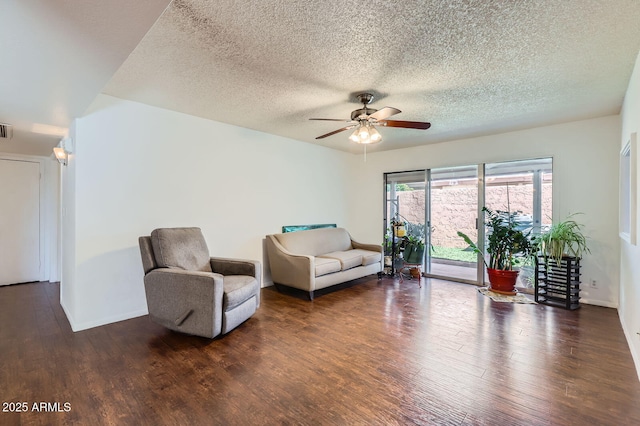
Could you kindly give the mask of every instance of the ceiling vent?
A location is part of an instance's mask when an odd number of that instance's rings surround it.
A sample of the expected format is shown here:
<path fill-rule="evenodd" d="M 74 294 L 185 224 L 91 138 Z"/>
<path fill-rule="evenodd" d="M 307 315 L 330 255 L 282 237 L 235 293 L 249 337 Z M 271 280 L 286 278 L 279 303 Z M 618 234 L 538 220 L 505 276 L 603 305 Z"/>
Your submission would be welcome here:
<path fill-rule="evenodd" d="M 0 123 L 0 139 L 5 139 L 9 140 L 12 138 L 13 134 L 13 126 L 8 124 Z"/>

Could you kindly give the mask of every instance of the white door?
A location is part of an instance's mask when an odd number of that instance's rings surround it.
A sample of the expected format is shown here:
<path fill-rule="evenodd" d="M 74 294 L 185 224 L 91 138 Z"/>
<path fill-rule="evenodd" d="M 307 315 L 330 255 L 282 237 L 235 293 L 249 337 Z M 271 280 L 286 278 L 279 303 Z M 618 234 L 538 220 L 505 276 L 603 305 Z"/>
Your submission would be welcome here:
<path fill-rule="evenodd" d="M 40 232 L 39 228 L 40 205 L 39 186 L 40 178 L 39 163 L 34 162 L 0 159 L 0 285 L 37 281 L 40 277 Z"/>

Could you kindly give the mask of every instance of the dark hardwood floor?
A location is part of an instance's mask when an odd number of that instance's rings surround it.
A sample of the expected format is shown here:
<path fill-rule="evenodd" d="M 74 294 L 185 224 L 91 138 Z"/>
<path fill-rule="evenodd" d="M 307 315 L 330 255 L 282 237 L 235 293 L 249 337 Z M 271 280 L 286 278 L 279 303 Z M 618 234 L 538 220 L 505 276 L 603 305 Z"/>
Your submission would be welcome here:
<path fill-rule="evenodd" d="M 0 424 L 161 425 L 257 425 L 262 424 L 311 425 L 474 424 L 501 425 L 640 425 L 640 385 L 616 310 L 585 305 L 575 312 L 539 305 L 498 304 L 479 294 L 474 286 L 424 279 L 422 289 L 414 282 L 369 278 L 357 280 L 352 286 L 316 297 L 313 302 L 263 288 L 263 303 L 256 315 L 224 338 L 210 340 L 170 332 L 142 317 L 73 334 L 59 303 L 59 285 L 46 283 L 25 284 L 0 288 L 0 394 L 4 409 L 16 409 L 11 403 L 27 402 L 27 413 L 0 412 Z M 33 404 L 42 402 L 55 412 L 33 411 Z"/>

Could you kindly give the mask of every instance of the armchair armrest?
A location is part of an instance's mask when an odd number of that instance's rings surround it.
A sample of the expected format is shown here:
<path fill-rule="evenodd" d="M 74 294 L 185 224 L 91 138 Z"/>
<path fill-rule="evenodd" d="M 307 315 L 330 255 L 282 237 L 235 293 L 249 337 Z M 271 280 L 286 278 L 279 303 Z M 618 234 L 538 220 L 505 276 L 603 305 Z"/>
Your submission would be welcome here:
<path fill-rule="evenodd" d="M 156 322 L 170 329 L 197 335 L 213 337 L 221 333 L 222 326 L 223 276 L 215 273 L 165 268 L 160 268 L 150 271 L 144 278 L 144 282 L 148 308 L 150 317 Z"/>
<path fill-rule="evenodd" d="M 238 259 L 215 257 L 210 258 L 211 267 L 214 273 L 218 273 L 222 275 L 246 275 L 255 277 L 259 284 L 261 283 L 261 263 L 258 261 L 242 259 Z"/>
<path fill-rule="evenodd" d="M 275 237 L 268 235 L 266 240 L 266 244 L 271 271 L 271 275 L 274 283 L 285 285 L 307 291 L 315 291 L 315 257 L 311 256 L 292 253 L 287 250 L 277 241 Z"/>
<path fill-rule="evenodd" d="M 210 261 L 213 272 L 223 275 L 242 275 L 253 276 L 256 280 L 258 284 L 258 289 L 262 288 L 261 280 L 262 274 L 261 269 L 261 264 L 259 261 L 240 259 L 236 259 L 215 257 L 211 257 Z M 258 291 L 256 304 L 259 308 L 260 305 L 261 297 L 260 290 Z"/>

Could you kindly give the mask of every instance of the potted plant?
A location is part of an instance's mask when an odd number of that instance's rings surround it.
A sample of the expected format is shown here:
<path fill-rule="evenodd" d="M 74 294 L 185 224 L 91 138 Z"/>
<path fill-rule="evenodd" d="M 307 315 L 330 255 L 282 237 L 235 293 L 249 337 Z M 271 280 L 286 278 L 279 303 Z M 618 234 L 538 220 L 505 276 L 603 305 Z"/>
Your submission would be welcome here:
<path fill-rule="evenodd" d="M 534 239 L 533 243 L 536 254 L 535 297 L 537 302 L 555 306 L 559 306 L 569 309 L 579 309 L 580 277 L 580 260 L 584 252 L 589 252 L 584 235 L 579 224 L 570 216 L 565 220 L 553 225 Z"/>
<path fill-rule="evenodd" d="M 564 256 L 573 256 L 577 258 L 581 258 L 583 253 L 590 253 L 586 243 L 586 238 L 582 232 L 581 225 L 574 220 L 572 214 L 564 221 L 554 224 L 547 230 L 535 238 L 533 242 L 535 251 L 540 254 L 545 258 L 546 265 L 549 259 L 553 260 L 558 266 Z"/>
<path fill-rule="evenodd" d="M 404 253 L 404 263 L 412 265 L 422 265 L 424 257 L 425 247 L 424 241 L 419 238 L 411 235 L 406 238 Z M 420 267 L 414 266 L 409 268 L 411 276 L 415 278 L 420 278 Z"/>
<path fill-rule="evenodd" d="M 530 257 L 533 251 L 533 246 L 527 234 L 517 228 L 515 220 L 516 213 L 493 211 L 484 206 L 483 211 L 487 214 L 486 224 L 488 231 L 488 242 L 487 251 L 489 258 L 488 263 L 485 256 L 471 239 L 465 234 L 459 231 L 457 234 L 472 248 L 474 252 L 480 254 L 487 269 L 491 291 L 509 295 L 516 294 L 515 285 L 519 271 L 513 267 L 524 258 Z"/>
<path fill-rule="evenodd" d="M 384 266 L 389 268 L 392 264 L 393 248 L 392 238 L 394 238 L 390 236 L 390 230 L 391 229 L 387 228 L 387 232 L 384 237 L 384 242 L 383 246 L 384 250 Z"/>

